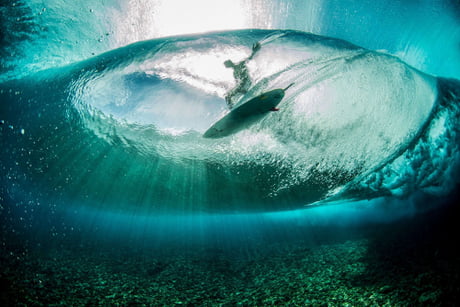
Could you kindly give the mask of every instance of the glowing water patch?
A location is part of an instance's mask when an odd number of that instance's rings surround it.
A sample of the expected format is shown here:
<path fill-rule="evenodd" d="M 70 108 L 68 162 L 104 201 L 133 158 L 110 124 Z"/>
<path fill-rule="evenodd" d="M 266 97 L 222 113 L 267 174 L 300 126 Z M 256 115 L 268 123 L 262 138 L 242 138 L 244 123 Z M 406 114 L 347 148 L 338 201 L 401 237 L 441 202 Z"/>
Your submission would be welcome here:
<path fill-rule="evenodd" d="M 159 3 L 155 9 L 160 13 L 154 17 L 156 30 L 160 36 L 165 36 L 185 33 L 204 32 L 213 30 L 236 29 L 244 28 L 249 26 L 248 22 L 247 14 L 241 1 L 225 1 L 203 0 L 192 1 L 166 0 Z"/>
<path fill-rule="evenodd" d="M 181 0 L 166 0 L 152 1 L 140 0 L 120 4 L 121 8 L 112 10 L 118 43 L 122 45 L 136 41 L 151 38 L 168 36 L 191 33 L 197 33 L 221 30 L 239 29 L 255 27 L 250 21 L 253 13 L 249 4 L 244 1 L 240 0 L 217 1 L 209 0 L 185 1 Z"/>

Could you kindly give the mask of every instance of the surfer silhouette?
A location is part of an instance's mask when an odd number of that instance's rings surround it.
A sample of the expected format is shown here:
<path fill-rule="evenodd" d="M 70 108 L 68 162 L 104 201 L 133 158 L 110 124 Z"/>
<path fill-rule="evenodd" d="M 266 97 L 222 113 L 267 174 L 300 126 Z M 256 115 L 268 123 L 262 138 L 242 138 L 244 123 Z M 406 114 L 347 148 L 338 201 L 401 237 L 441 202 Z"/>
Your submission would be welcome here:
<path fill-rule="evenodd" d="M 229 108 L 232 109 L 235 103 L 239 97 L 247 93 L 251 85 L 251 80 L 249 74 L 248 69 L 246 65 L 248 61 L 249 61 L 253 58 L 257 51 L 259 51 L 262 45 L 258 42 L 252 46 L 252 52 L 250 56 L 246 59 L 236 64 L 229 60 L 224 62 L 225 67 L 233 69 L 233 75 L 237 84 L 233 89 L 232 89 L 226 94 L 225 99 Z"/>

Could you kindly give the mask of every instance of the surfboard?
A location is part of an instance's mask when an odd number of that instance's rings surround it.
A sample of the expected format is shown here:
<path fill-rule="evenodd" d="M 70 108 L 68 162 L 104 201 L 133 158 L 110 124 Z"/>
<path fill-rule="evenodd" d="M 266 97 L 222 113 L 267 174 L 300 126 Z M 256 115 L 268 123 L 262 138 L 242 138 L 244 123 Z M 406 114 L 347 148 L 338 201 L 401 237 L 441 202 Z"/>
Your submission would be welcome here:
<path fill-rule="evenodd" d="M 283 98 L 287 89 L 294 84 L 291 84 L 284 89 L 275 89 L 264 93 L 251 99 L 246 102 L 241 104 L 232 110 L 219 120 L 212 125 L 202 136 L 206 138 L 219 138 L 231 135 L 243 129 L 256 122 L 269 113 L 269 112 L 278 111 L 277 106 Z"/>

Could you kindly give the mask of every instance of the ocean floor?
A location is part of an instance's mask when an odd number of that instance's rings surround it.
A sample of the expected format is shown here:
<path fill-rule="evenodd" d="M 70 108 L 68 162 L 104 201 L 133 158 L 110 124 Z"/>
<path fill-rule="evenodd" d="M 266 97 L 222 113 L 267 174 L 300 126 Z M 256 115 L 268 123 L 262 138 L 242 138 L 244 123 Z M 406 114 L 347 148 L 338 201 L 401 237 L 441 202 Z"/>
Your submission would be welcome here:
<path fill-rule="evenodd" d="M 250 247 L 246 244 L 223 247 L 204 244 L 182 246 L 178 244 L 152 248 L 92 243 L 75 245 L 65 244 L 52 247 L 26 248 L 17 242 L 3 248 L 0 257 L 0 302 L 2 306 L 194 306 L 455 306 L 460 304 L 460 255 L 455 252 L 458 242 L 456 219 L 458 210 L 450 208 L 412 217 L 386 224 L 356 226 L 347 230 L 334 227 L 316 229 L 316 243 L 303 241 L 301 236 L 288 240 L 267 239 L 255 243 Z"/>

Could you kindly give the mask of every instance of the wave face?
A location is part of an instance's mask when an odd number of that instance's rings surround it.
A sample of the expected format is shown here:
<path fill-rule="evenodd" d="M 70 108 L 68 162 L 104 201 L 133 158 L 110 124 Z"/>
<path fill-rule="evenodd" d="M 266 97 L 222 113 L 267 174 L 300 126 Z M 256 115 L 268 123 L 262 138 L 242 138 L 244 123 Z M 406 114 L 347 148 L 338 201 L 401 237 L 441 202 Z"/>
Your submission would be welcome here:
<path fill-rule="evenodd" d="M 0 87 L 3 150 L 2 165 L 7 174 L 2 183 L 11 195 L 33 193 L 82 205 L 104 208 L 141 211 L 217 211 L 222 212 L 287 210 L 315 203 L 377 197 L 387 195 L 406 196 L 417 191 L 446 195 L 458 181 L 458 149 L 459 81 L 432 77 L 416 70 L 395 57 L 361 48 L 343 41 L 296 31 L 243 30 L 142 41 L 62 68 L 43 71 L 27 77 L 3 82 Z M 202 133 L 228 111 L 224 97 L 238 85 L 233 70 L 223 64 L 227 60 L 237 63 L 245 61 L 250 84 L 245 94 L 240 96 L 238 104 L 264 92 L 294 83 L 279 106 L 280 111 L 272 113 L 238 133 L 218 140 L 204 139 Z M 262 47 L 251 57 L 252 47 L 258 41 Z"/>

